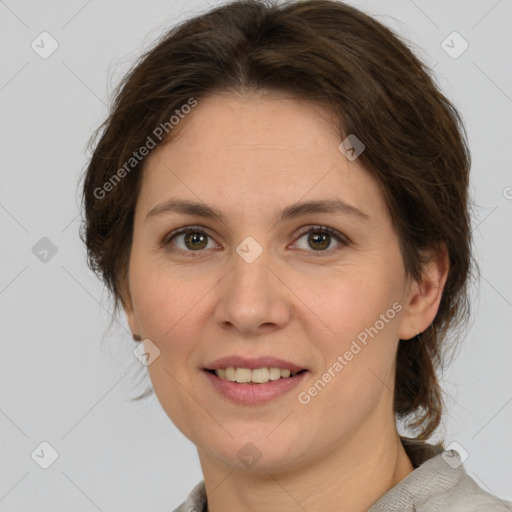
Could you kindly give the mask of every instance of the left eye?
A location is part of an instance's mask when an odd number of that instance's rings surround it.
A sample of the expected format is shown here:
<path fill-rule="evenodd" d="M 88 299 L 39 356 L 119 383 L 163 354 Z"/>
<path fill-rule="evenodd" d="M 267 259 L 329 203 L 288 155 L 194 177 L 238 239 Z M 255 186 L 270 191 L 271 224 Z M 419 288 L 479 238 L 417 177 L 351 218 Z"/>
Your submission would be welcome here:
<path fill-rule="evenodd" d="M 299 240 L 306 237 L 306 247 L 298 247 L 301 249 L 313 248 L 317 252 L 325 252 L 329 250 L 333 238 L 339 242 L 339 245 L 347 245 L 347 242 L 341 234 L 334 230 L 325 226 L 317 226 L 313 228 L 309 228 L 299 236 Z"/>

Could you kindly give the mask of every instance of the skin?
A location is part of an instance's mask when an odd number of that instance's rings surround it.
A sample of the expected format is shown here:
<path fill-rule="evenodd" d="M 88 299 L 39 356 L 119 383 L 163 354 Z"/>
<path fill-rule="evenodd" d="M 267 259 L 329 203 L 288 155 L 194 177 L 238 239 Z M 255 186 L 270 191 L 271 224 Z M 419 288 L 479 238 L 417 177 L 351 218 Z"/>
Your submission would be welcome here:
<path fill-rule="evenodd" d="M 414 470 L 399 440 L 392 407 L 396 350 L 399 339 L 410 339 L 427 328 L 436 315 L 449 267 L 445 249 L 433 253 L 421 283 L 407 278 L 394 229 L 377 181 L 356 161 L 350 161 L 339 151 L 340 136 L 334 119 L 325 107 L 283 96 L 217 94 L 202 100 L 180 125 L 171 142 L 154 149 L 146 159 L 142 187 L 137 202 L 124 308 L 131 331 L 156 344 L 161 353 L 148 368 L 156 395 L 169 418 L 196 445 L 205 481 L 210 512 L 231 511 L 351 511 L 367 510 L 379 497 Z M 297 363 L 310 371 L 298 388 L 262 405 L 237 405 L 217 393 L 201 369 L 219 357 L 236 355 L 251 357 L 270 355 Z M 298 394 L 312 386 L 364 330 L 374 324 L 396 302 L 403 307 L 307 405 L 298 402 Z M 312 213 L 276 224 L 276 212 L 298 201 L 339 198 L 368 214 L 368 222 L 340 213 Z M 148 212 L 171 197 L 203 202 L 222 211 L 225 221 L 175 213 L 146 217 Z M 209 236 L 199 250 L 181 234 L 162 247 L 161 241 L 174 230 L 186 226 L 200 226 Z M 235 250 L 248 235 L 255 239 L 264 252 L 249 264 Z M 317 234 L 316 225 L 330 226 L 351 241 L 346 245 L 329 236 L 325 243 L 308 240 L 308 233 Z M 253 443 L 262 457 L 249 468 L 236 454 L 248 443 Z"/>

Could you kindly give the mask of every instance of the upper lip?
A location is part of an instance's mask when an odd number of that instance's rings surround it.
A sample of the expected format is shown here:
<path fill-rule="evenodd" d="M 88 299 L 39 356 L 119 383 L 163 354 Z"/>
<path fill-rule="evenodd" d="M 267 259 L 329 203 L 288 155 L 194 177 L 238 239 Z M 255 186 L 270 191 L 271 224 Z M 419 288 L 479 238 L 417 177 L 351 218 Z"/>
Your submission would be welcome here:
<path fill-rule="evenodd" d="M 265 356 L 254 358 L 248 358 L 240 356 L 228 356 L 216 360 L 208 364 L 205 368 L 207 370 L 223 369 L 229 367 L 254 369 L 266 367 L 277 367 L 283 369 L 288 369 L 292 372 L 297 372 L 306 368 L 282 359 L 269 356 Z"/>

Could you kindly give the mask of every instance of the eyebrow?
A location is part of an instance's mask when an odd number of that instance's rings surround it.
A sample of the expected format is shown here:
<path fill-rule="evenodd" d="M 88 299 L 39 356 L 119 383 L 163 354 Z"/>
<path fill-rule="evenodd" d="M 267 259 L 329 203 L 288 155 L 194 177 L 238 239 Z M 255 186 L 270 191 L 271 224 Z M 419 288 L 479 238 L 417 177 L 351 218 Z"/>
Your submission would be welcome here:
<path fill-rule="evenodd" d="M 360 221 L 369 222 L 369 216 L 356 207 L 338 199 L 331 200 L 315 200 L 292 204 L 277 213 L 277 222 L 281 222 L 303 216 L 309 214 L 321 213 L 336 214 L 341 214 L 353 217 Z M 169 213 L 174 213 L 190 215 L 206 218 L 213 218 L 225 223 L 225 218 L 221 211 L 204 203 L 177 199 L 170 199 L 156 206 L 147 213 L 145 221 L 153 217 Z"/>

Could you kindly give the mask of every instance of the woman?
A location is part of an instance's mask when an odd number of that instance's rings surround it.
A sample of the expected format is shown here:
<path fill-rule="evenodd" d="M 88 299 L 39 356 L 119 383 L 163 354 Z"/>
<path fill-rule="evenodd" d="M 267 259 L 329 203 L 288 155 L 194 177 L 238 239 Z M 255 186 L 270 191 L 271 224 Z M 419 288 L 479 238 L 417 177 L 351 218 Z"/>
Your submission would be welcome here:
<path fill-rule="evenodd" d="M 343 3 L 321 0 L 280 4 L 246 1 L 227 4 L 177 26 L 140 60 L 123 82 L 88 167 L 84 183 L 84 236 L 91 268 L 98 271 L 124 311 L 161 406 L 176 426 L 196 445 L 204 477 L 176 511 L 285 510 L 359 511 L 512 510 L 511 505 L 482 490 L 465 472 L 458 452 L 426 442 L 441 421 L 442 397 L 436 374 L 448 336 L 467 319 L 469 278 L 473 267 L 468 191 L 470 159 L 459 114 L 436 87 L 423 65 L 391 31 L 361 12 Z M 411 436 L 399 436 L 396 420 L 405 421 Z"/>

